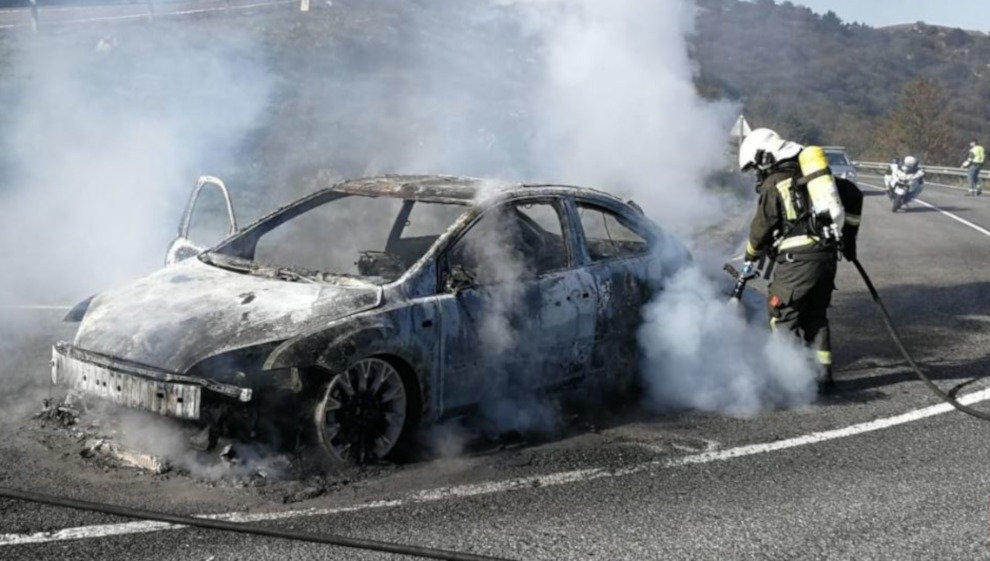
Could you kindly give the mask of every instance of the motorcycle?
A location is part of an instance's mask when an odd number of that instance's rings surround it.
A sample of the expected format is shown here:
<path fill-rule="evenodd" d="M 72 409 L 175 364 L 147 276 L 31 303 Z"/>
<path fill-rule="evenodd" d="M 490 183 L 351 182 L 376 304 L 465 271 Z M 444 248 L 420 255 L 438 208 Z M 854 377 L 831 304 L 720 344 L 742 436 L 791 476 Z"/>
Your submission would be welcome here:
<path fill-rule="evenodd" d="M 924 188 L 924 171 L 919 168 L 912 172 L 897 164 L 891 164 L 884 177 L 884 181 L 888 197 L 891 201 L 892 212 L 896 212 L 901 208 L 916 198 Z"/>

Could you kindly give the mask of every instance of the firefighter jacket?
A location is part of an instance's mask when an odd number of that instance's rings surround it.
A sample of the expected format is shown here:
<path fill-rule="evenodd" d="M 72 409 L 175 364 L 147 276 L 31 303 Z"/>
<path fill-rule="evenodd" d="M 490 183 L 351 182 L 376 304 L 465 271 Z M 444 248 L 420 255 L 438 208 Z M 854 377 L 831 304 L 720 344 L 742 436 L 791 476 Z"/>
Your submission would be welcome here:
<path fill-rule="evenodd" d="M 758 186 L 759 198 L 756 213 L 752 221 L 746 249 L 746 260 L 756 261 L 768 253 L 775 257 L 777 253 L 797 255 L 819 252 L 835 252 L 838 248 L 834 242 L 822 240 L 813 227 L 809 212 L 800 210 L 802 195 L 805 209 L 810 205 L 807 195 L 799 190 L 803 187 L 795 187 L 801 175 L 799 164 L 794 160 L 788 160 L 778 164 Z M 848 260 L 856 258 L 856 239 L 859 229 L 863 204 L 863 195 L 853 182 L 840 178 L 835 178 L 841 202 L 845 210 L 845 220 L 842 232 L 842 253 Z"/>

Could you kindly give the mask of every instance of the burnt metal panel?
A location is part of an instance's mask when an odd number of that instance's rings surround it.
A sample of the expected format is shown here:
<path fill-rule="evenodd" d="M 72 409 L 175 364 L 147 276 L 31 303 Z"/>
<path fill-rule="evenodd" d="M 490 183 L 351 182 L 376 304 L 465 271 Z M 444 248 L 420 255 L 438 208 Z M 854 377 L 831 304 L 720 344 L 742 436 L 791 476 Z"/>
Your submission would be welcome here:
<path fill-rule="evenodd" d="M 101 293 L 91 304 L 77 332 L 74 344 L 78 347 L 170 372 L 186 373 L 198 363 L 212 356 L 233 350 L 287 339 L 307 330 L 319 329 L 336 319 L 380 305 L 381 287 L 364 283 L 293 283 L 231 272 L 192 259 L 156 272 L 129 285 Z"/>

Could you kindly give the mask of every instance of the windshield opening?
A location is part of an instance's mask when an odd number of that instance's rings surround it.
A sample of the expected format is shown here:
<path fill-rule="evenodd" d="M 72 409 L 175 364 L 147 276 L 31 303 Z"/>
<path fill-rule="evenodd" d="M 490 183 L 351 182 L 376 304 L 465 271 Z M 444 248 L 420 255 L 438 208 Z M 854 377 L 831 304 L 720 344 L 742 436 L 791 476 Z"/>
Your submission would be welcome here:
<path fill-rule="evenodd" d="M 292 281 L 333 281 L 335 277 L 354 277 L 378 284 L 393 282 L 422 257 L 443 233 L 469 208 L 465 205 L 337 193 L 333 193 L 324 200 L 291 206 L 259 222 L 202 259 L 209 264 L 240 272 L 251 273 Z"/>

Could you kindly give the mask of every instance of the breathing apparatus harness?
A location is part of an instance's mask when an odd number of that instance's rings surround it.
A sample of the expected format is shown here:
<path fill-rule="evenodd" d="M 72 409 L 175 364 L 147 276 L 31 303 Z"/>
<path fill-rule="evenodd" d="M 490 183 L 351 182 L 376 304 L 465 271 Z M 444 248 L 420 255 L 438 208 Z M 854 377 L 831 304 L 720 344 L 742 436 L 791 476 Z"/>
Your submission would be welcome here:
<path fill-rule="evenodd" d="M 857 258 L 849 259 L 857 270 L 879 312 L 890 337 L 916 377 L 923 382 L 930 391 L 962 413 L 986 421 L 990 421 L 990 414 L 958 402 L 953 395 L 944 391 L 927 376 L 913 358 L 902 340 L 884 303 L 867 272 Z M 803 212 L 783 229 L 768 254 L 770 258 L 763 269 L 765 279 L 769 279 L 779 254 L 779 244 L 799 225 L 805 220 L 810 221 L 811 231 L 817 230 L 822 233 L 820 240 L 827 243 L 833 243 L 838 253 L 837 258 L 841 259 L 843 242 L 840 235 L 836 237 L 826 236 L 824 232 L 834 232 L 835 225 L 829 220 L 830 216 L 817 215 L 805 204 Z M 799 188 L 791 189 L 792 204 L 796 206 L 802 203 L 798 191 L 809 182 L 831 172 L 826 168 L 801 177 L 794 176 L 793 184 Z M 734 300 L 739 300 L 749 280 L 753 277 L 740 274 L 731 264 L 726 264 L 724 270 L 737 281 L 730 296 Z M 757 192 L 770 174 L 772 166 L 760 166 L 757 170 Z"/>
<path fill-rule="evenodd" d="M 821 251 L 805 253 L 802 260 L 821 260 L 832 259 L 832 249 L 841 259 L 842 247 L 841 229 L 836 226 L 828 212 L 816 212 L 811 202 L 807 186 L 816 179 L 827 176 L 831 177 L 831 170 L 827 166 L 804 175 L 799 164 L 792 159 L 783 161 L 776 165 L 772 164 L 758 167 L 755 190 L 760 193 L 761 187 L 769 188 L 774 186 L 765 186 L 766 179 L 775 171 L 790 171 L 790 186 L 786 194 L 788 200 L 784 203 L 791 205 L 796 215 L 795 219 L 786 221 L 784 227 L 777 232 L 774 243 L 760 261 L 758 269 L 762 271 L 764 279 L 769 279 L 776 264 L 780 258 L 781 244 L 800 227 L 805 227 L 807 234 L 814 239 L 814 243 Z M 785 253 L 782 260 L 786 262 L 795 262 L 793 254 Z M 745 283 L 732 292 L 738 300 Z"/>

